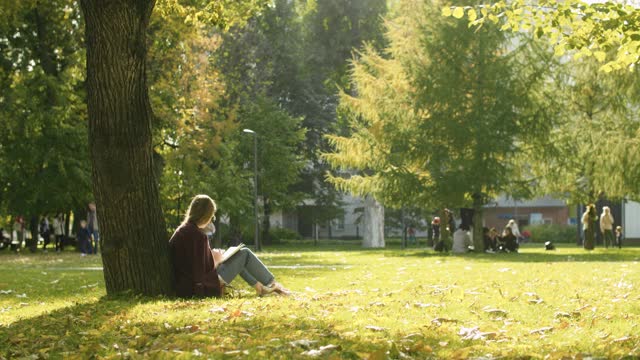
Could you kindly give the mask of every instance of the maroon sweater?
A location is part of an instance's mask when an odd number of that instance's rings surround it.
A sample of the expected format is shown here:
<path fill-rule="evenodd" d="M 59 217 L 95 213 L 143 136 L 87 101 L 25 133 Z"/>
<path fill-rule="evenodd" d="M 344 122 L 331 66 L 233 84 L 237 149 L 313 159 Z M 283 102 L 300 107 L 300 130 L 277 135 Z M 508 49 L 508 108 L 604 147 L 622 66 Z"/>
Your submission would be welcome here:
<path fill-rule="evenodd" d="M 171 251 L 176 284 L 176 294 L 181 297 L 208 297 L 221 295 L 221 288 L 217 272 L 214 267 L 214 259 L 206 236 L 195 224 L 187 223 L 180 226 L 174 233 L 169 241 Z"/>

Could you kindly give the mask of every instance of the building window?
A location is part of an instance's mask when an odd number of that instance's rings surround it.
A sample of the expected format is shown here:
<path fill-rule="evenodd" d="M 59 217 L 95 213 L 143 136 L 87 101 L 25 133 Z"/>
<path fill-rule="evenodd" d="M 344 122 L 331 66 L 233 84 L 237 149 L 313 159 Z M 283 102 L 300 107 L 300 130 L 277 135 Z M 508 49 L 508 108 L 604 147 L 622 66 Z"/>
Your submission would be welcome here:
<path fill-rule="evenodd" d="M 345 220 L 343 215 L 342 217 L 335 219 L 334 222 L 336 229 L 337 230 L 344 230 L 345 226 Z"/>

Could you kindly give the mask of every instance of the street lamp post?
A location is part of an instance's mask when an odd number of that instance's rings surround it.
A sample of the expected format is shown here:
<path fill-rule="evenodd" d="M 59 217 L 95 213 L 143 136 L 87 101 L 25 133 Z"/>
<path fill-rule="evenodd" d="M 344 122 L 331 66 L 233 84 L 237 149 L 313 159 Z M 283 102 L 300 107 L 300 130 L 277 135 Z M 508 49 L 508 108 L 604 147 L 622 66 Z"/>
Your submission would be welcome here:
<path fill-rule="evenodd" d="M 243 129 L 243 132 L 246 133 L 252 134 L 254 138 L 254 187 L 254 222 L 255 220 L 254 228 L 254 232 L 255 250 L 260 251 L 261 249 L 259 241 L 259 234 L 258 211 L 258 183 L 257 176 L 258 178 L 257 167 L 257 134 L 255 131 L 248 129 Z"/>

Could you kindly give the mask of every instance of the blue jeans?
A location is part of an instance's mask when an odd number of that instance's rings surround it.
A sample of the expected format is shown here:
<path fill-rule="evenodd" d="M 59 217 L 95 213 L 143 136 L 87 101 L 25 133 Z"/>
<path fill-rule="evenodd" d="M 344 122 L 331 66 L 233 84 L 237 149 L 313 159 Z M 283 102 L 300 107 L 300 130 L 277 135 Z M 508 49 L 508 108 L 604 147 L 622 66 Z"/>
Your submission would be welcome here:
<path fill-rule="evenodd" d="M 275 279 L 273 275 L 249 248 L 243 248 L 217 267 L 217 272 L 227 285 L 239 274 L 250 286 L 255 286 L 258 281 L 264 285 L 270 285 Z"/>

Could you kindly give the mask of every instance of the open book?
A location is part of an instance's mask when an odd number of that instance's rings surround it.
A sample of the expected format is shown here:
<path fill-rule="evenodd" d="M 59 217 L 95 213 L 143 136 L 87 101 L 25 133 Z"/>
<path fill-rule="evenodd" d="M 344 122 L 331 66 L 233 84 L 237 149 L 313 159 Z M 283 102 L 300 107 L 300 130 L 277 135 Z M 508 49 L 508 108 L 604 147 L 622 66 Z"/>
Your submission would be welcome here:
<path fill-rule="evenodd" d="M 225 261 L 234 255 L 240 250 L 245 247 L 246 247 L 242 242 L 241 244 L 231 247 L 224 251 L 220 264 L 224 263 Z"/>

